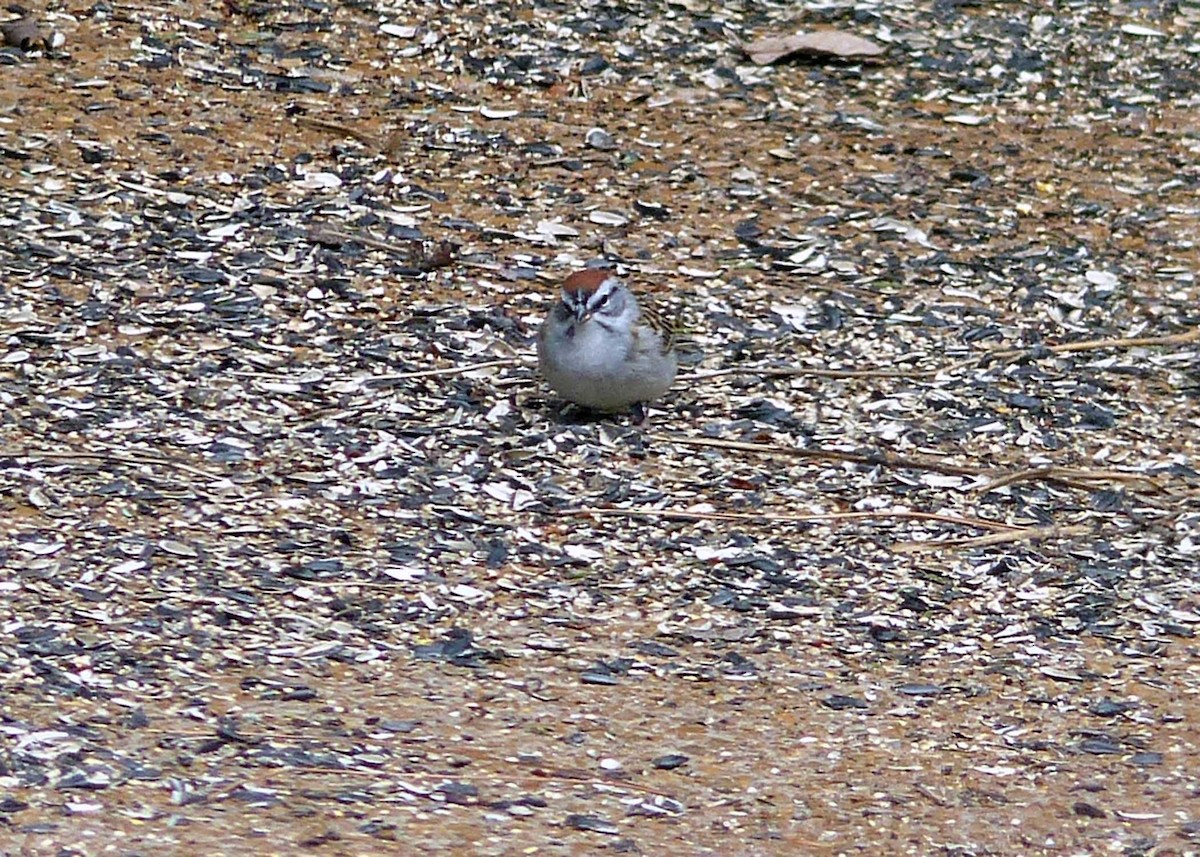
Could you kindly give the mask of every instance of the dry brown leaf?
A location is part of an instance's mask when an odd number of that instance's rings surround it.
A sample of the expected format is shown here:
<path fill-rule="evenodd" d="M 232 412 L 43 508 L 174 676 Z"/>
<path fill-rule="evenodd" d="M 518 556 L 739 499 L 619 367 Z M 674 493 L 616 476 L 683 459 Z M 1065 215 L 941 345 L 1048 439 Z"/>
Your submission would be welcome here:
<path fill-rule="evenodd" d="M 770 64 L 795 54 L 802 54 L 819 58 L 854 59 L 871 59 L 883 56 L 884 48 L 868 39 L 852 34 L 834 30 L 824 30 L 810 33 L 801 32 L 784 36 L 770 36 L 759 39 L 745 46 L 744 49 L 754 63 L 761 65 Z"/>

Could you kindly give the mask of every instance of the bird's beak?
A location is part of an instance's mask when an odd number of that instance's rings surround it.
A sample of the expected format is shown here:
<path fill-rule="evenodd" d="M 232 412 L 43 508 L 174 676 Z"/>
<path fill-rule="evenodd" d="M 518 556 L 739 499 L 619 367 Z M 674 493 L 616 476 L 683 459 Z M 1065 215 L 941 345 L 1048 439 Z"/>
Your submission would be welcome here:
<path fill-rule="evenodd" d="M 583 324 L 592 318 L 593 312 L 585 307 L 581 306 L 577 308 L 576 315 L 577 324 Z"/>

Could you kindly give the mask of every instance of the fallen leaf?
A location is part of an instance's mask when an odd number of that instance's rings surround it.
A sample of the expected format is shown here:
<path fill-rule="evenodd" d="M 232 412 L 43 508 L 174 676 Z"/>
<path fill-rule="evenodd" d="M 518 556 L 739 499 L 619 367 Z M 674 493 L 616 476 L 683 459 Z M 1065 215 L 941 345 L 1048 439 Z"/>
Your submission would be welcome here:
<path fill-rule="evenodd" d="M 745 46 L 744 50 L 753 62 L 759 65 L 767 65 L 796 54 L 819 58 L 852 59 L 873 59 L 881 56 L 886 49 L 872 41 L 852 34 L 834 30 L 823 30 L 809 33 L 801 32 L 785 36 L 770 36 L 759 39 Z"/>

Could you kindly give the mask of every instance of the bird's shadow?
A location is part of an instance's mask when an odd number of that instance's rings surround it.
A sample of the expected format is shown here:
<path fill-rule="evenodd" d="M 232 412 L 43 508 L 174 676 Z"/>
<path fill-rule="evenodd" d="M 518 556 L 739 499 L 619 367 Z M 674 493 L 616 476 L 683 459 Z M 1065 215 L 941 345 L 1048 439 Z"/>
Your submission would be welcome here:
<path fill-rule="evenodd" d="M 630 416 L 621 412 L 610 412 L 602 411 L 567 402 L 548 401 L 545 409 L 552 419 L 560 424 L 567 425 L 589 425 L 606 422 L 623 422 L 629 420 Z"/>
<path fill-rule="evenodd" d="M 618 425 L 625 425 L 635 428 L 645 428 L 650 425 L 649 410 L 645 405 L 638 403 L 623 411 L 604 411 L 590 408 L 574 403 L 551 399 L 543 402 L 542 409 L 553 421 L 561 425 L 593 425 L 603 423 L 610 423 Z"/>

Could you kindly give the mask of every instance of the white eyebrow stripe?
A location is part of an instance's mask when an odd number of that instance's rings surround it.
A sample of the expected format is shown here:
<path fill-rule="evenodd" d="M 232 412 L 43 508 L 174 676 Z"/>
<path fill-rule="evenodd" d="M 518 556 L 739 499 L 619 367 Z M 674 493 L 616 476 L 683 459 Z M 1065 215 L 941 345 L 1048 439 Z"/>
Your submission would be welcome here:
<path fill-rule="evenodd" d="M 587 303 L 592 308 L 598 307 L 610 297 L 615 290 L 615 285 L 612 278 L 607 278 L 590 294 Z"/>

